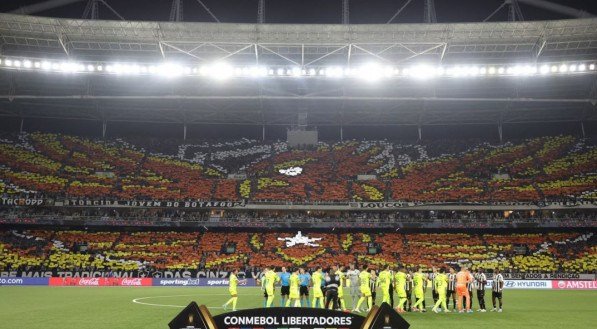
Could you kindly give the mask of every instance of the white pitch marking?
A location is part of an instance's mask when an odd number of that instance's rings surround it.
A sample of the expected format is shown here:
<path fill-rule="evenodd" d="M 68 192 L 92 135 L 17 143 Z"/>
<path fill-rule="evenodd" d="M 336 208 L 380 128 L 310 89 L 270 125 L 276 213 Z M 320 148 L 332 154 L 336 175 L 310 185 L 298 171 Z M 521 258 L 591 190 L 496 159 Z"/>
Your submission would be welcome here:
<path fill-rule="evenodd" d="M 196 294 L 192 294 L 194 295 L 181 295 L 159 296 L 152 296 L 136 298 L 132 300 L 132 302 L 137 304 L 150 306 L 167 307 L 185 308 L 188 305 L 179 305 L 161 304 L 157 304 L 142 302 L 140 301 L 143 300 L 155 298 L 165 298 L 186 297 L 195 297 L 199 296 Z M 212 296 L 216 295 L 217 296 L 226 296 L 230 294 L 209 294 Z M 216 309 L 220 309 L 223 307 L 207 307 L 209 308 Z"/>

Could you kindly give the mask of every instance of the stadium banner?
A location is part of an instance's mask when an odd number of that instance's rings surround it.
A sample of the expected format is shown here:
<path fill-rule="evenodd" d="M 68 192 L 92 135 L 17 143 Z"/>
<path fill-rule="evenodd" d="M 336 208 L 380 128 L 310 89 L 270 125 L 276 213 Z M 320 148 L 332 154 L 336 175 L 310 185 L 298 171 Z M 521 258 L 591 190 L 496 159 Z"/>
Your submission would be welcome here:
<path fill-rule="evenodd" d="M 49 278 L 28 278 L 8 277 L 0 277 L 0 286 L 47 286 L 49 283 Z"/>
<path fill-rule="evenodd" d="M 548 280 L 504 280 L 504 289 L 552 289 L 552 281 Z"/>
<path fill-rule="evenodd" d="M 502 273 L 503 279 L 518 280 L 595 280 L 597 279 L 595 274 L 591 274 L 567 273 Z M 487 273 L 487 278 L 492 280 L 493 274 L 491 273 Z"/>
<path fill-rule="evenodd" d="M 7 206 L 40 206 L 45 204 L 46 200 L 39 198 L 20 198 L 16 197 L 12 198 L 6 197 L 2 197 L 4 198 L 0 198 L 0 205 Z"/>
<path fill-rule="evenodd" d="M 227 279 L 212 278 L 184 279 L 175 279 L 153 278 L 152 281 L 153 286 L 186 286 L 219 287 L 229 287 L 229 280 Z M 256 280 L 252 278 L 238 281 L 238 287 L 249 286 L 256 286 Z"/>
<path fill-rule="evenodd" d="M 57 201 L 52 205 L 59 206 L 72 206 L 76 207 L 81 206 L 106 207 L 128 207 L 151 208 L 244 208 L 246 205 L 245 201 L 174 201 L 152 200 L 101 200 L 79 199 L 66 199 L 61 201 Z"/>
<path fill-rule="evenodd" d="M 71 277 L 69 278 L 49 278 L 49 285 L 52 286 L 152 286 L 152 278 L 75 278 Z"/>
<path fill-rule="evenodd" d="M 349 204 L 350 208 L 374 209 L 387 209 L 402 208 L 410 206 L 415 206 L 415 203 L 397 202 L 350 202 Z"/>
<path fill-rule="evenodd" d="M 597 290 L 597 281 L 593 280 L 594 281 L 582 281 L 562 280 L 557 281 L 551 281 L 552 289 L 556 289 L 577 290 Z"/>

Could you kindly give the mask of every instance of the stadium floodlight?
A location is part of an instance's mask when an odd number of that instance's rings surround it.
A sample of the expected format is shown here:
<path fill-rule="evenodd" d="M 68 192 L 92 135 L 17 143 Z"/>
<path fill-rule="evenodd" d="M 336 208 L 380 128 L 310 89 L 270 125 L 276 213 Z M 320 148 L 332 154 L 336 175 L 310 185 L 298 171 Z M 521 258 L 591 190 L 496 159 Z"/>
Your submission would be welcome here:
<path fill-rule="evenodd" d="M 572 72 L 576 72 L 577 66 L 575 64 L 571 64 L 569 67 L 569 71 Z"/>
<path fill-rule="evenodd" d="M 255 78 L 258 77 L 262 77 L 267 75 L 267 68 L 262 66 L 251 66 L 249 69 L 249 74 L 250 76 Z"/>
<path fill-rule="evenodd" d="M 311 77 L 312 76 L 316 75 L 316 70 L 314 68 L 310 68 L 308 71 L 308 73 Z"/>
<path fill-rule="evenodd" d="M 36 69 L 42 68 L 41 67 L 41 62 L 37 61 L 35 62 L 33 63 L 35 64 L 33 64 Z"/>
<path fill-rule="evenodd" d="M 498 74 L 503 75 L 505 72 L 505 68 L 503 67 L 499 67 L 497 70 Z"/>
<path fill-rule="evenodd" d="M 23 63 L 23 67 L 27 68 L 31 68 L 33 66 L 31 61 L 29 60 L 24 60 Z"/>
<path fill-rule="evenodd" d="M 417 79 L 424 80 L 435 77 L 436 73 L 437 75 L 437 70 L 433 67 L 429 65 L 421 64 L 423 65 L 418 65 L 413 67 L 408 70 L 409 75 L 414 78 Z"/>
<path fill-rule="evenodd" d="M 558 66 L 554 65 L 552 65 L 551 68 L 551 73 L 556 73 L 558 70 Z"/>
<path fill-rule="evenodd" d="M 285 71 L 284 70 L 283 68 L 278 68 L 276 71 L 276 75 L 281 76 L 283 76 Z"/>
<path fill-rule="evenodd" d="M 376 81 L 380 79 L 380 78 L 384 76 L 384 71 L 381 66 L 376 63 L 368 63 L 358 68 L 356 72 L 355 72 L 357 77 L 370 82 Z"/>
<path fill-rule="evenodd" d="M 595 70 L 595 64 L 590 64 L 589 66 L 589 70 Z"/>
<path fill-rule="evenodd" d="M 78 64 L 73 62 L 62 62 L 60 65 L 60 71 L 61 71 L 65 73 L 72 73 L 76 72 L 78 68 Z"/>
<path fill-rule="evenodd" d="M 156 67 L 156 72 L 161 76 L 170 78 L 179 76 L 183 74 L 183 68 L 181 65 L 174 63 L 164 63 Z M 216 73 L 211 73 L 214 74 Z"/>
<path fill-rule="evenodd" d="M 340 67 L 339 66 L 335 66 L 327 69 L 326 72 L 327 76 L 331 78 L 342 78 L 345 74 L 344 70 Z"/>
<path fill-rule="evenodd" d="M 466 73 L 469 76 L 478 76 L 479 74 L 479 68 L 476 66 L 473 66 L 469 67 Z"/>
<path fill-rule="evenodd" d="M 488 72 L 490 75 L 494 75 L 496 72 L 496 68 L 492 66 L 493 67 L 489 67 Z"/>
<path fill-rule="evenodd" d="M 391 66 L 386 66 L 383 70 L 383 76 L 387 78 L 392 77 L 392 76 L 394 72 L 394 68 Z"/>
<path fill-rule="evenodd" d="M 486 67 L 483 67 L 479 68 L 479 74 L 481 75 L 485 75 L 487 73 L 487 69 Z"/>
<path fill-rule="evenodd" d="M 584 64 L 579 64 L 578 67 L 578 71 L 582 72 L 586 71 L 586 65 Z"/>
<path fill-rule="evenodd" d="M 9 59 L 6 59 L 5 62 L 4 62 L 7 67 L 12 67 L 13 63 L 13 61 Z"/>
<path fill-rule="evenodd" d="M 532 75 L 537 73 L 537 67 L 533 65 L 525 65 L 523 68 L 523 74 L 528 75 Z"/>
<path fill-rule="evenodd" d="M 549 66 L 545 64 L 540 67 L 540 72 L 541 74 L 545 74 L 549 73 L 550 68 L 549 67 Z"/>
<path fill-rule="evenodd" d="M 207 67 L 207 73 L 209 77 L 220 80 L 226 79 L 230 77 L 234 74 L 234 70 L 233 67 L 225 63 L 214 63 L 214 64 Z M 178 65 L 178 68 L 179 66 L 182 74 L 182 69 L 183 68 Z"/>
<path fill-rule="evenodd" d="M 297 67 L 292 67 L 294 68 L 289 69 L 290 73 L 291 76 L 296 77 L 300 77 L 301 75 L 301 68 Z"/>
<path fill-rule="evenodd" d="M 452 75 L 456 77 L 462 77 L 466 75 L 468 70 L 466 67 L 460 66 L 455 66 L 453 70 Z"/>
<path fill-rule="evenodd" d="M 93 65 L 89 64 L 88 66 L 87 64 L 87 71 L 91 72 L 95 71 L 95 69 Z"/>
<path fill-rule="evenodd" d="M 562 64 L 559 68 L 559 72 L 562 73 L 567 72 L 568 70 L 568 66 L 566 64 Z"/>

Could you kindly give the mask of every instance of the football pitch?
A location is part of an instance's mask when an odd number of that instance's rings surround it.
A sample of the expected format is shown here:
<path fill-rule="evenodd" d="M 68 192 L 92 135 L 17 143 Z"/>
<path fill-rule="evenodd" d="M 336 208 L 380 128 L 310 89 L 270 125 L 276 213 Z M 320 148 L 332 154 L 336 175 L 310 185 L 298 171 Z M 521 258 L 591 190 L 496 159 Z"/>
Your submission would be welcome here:
<path fill-rule="evenodd" d="M 192 301 L 208 306 L 213 315 L 223 312 L 221 305 L 229 299 L 227 288 L 146 287 L 0 287 L 0 329 L 29 328 L 51 329 L 66 328 L 85 328 L 89 329 L 110 328 L 131 328 L 166 329 L 168 323 L 185 306 Z M 563 291 L 511 290 L 504 292 L 504 313 L 498 313 L 451 314 L 417 313 L 408 313 L 403 316 L 411 324 L 411 328 L 482 328 L 486 329 L 523 328 L 594 328 L 597 321 L 597 291 Z M 239 288 L 238 309 L 261 307 L 264 303 L 260 288 Z M 431 295 L 426 296 L 428 310 L 431 306 Z M 486 296 L 486 303 L 489 310 L 491 306 L 490 297 Z M 279 307 L 280 299 L 277 295 L 274 304 Z M 352 304 L 350 296 L 346 300 L 348 307 Z M 474 307 L 479 306 L 475 300 Z"/>

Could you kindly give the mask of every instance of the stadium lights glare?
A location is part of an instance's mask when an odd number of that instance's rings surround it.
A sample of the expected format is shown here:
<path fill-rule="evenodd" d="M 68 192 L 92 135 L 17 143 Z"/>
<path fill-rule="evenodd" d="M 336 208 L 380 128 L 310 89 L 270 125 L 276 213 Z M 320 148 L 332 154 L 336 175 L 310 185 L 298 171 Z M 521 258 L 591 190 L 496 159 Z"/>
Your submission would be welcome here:
<path fill-rule="evenodd" d="M 329 79 L 358 79 L 371 82 L 383 79 L 410 79 L 425 80 L 435 78 L 469 78 L 509 76 L 514 77 L 523 77 L 539 75 L 561 75 L 594 73 L 597 69 L 597 63 L 593 61 L 586 61 L 530 64 L 526 63 L 510 64 L 478 64 L 464 65 L 460 64 L 438 65 L 423 63 L 408 65 L 393 66 L 372 62 L 346 67 L 337 65 L 323 66 L 309 66 L 297 65 L 293 66 L 277 65 L 234 65 L 222 63 L 203 64 L 199 66 L 186 65 L 181 63 L 128 63 L 106 62 L 63 61 L 10 56 L 12 57 L 0 57 L 0 69 L 15 70 L 38 70 L 68 74 L 99 74 L 122 75 L 154 75 L 169 78 L 185 76 L 191 77 L 195 76 L 220 80 L 232 77 L 237 78 L 261 78 L 265 77 L 282 78 L 307 78 L 315 77 Z"/>

